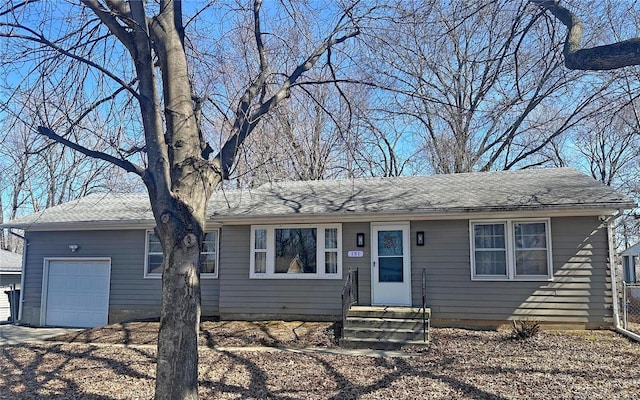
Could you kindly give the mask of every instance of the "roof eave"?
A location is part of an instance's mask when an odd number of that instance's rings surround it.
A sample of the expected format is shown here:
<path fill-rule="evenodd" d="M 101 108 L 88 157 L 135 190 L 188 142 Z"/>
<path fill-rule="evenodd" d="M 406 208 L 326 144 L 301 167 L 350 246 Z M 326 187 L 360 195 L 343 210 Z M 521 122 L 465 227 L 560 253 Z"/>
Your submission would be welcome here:
<path fill-rule="evenodd" d="M 0 225 L 0 227 L 20 229 L 26 231 L 54 231 L 58 230 L 62 231 L 81 230 L 93 230 L 97 229 L 102 230 L 139 229 L 146 228 L 153 228 L 155 224 L 154 220 L 142 219 L 134 219 L 122 221 L 71 221 L 59 222 L 39 223 L 35 222 L 29 223 L 21 223 L 13 224 L 10 222 Z"/>
<path fill-rule="evenodd" d="M 101 230 L 128 230 L 151 229 L 155 227 L 155 220 L 147 219 L 135 219 L 126 221 L 85 221 L 63 222 L 41 223 L 19 224 L 14 224 L 8 223 L 0 226 L 1 227 L 20 229 L 28 232 L 31 231 L 78 231 Z M 217 227 L 218 223 L 210 221 L 206 224 L 211 228 Z"/>

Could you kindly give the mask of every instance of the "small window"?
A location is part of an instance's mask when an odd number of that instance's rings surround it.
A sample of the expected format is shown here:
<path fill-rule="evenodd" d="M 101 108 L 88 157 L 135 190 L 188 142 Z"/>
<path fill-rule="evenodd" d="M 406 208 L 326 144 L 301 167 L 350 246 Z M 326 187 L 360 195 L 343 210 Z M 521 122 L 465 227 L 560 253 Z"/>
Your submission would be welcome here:
<path fill-rule="evenodd" d="M 338 228 L 325 228 L 325 262 L 324 266 L 325 270 L 325 274 L 336 274 L 338 271 Z"/>
<path fill-rule="evenodd" d="M 474 224 L 475 270 L 476 275 L 493 276 L 507 276 L 507 259 L 506 236 L 506 224 L 502 223 L 495 224 Z"/>
<path fill-rule="evenodd" d="M 471 259 L 472 279 L 483 280 L 500 280 L 509 279 L 532 280 L 547 280 L 552 278 L 549 220 L 515 221 L 508 220 L 504 221 L 471 221 Z"/>
<path fill-rule="evenodd" d="M 340 225 L 293 225 L 291 226 L 252 226 L 251 246 L 252 250 L 250 276 L 254 278 L 270 278 L 293 279 L 305 278 L 312 279 L 341 279 L 341 244 Z"/>
<path fill-rule="evenodd" d="M 254 243 L 255 243 L 253 248 L 254 256 L 253 260 L 254 262 L 253 272 L 257 274 L 262 274 L 266 273 L 266 267 L 267 245 L 267 233 L 266 229 L 255 229 L 254 232 Z"/>
<path fill-rule="evenodd" d="M 218 270 L 217 266 L 218 260 L 217 247 L 218 249 L 218 231 L 211 231 L 205 233 L 200 259 L 200 270 L 201 276 L 206 277 L 216 275 Z"/>
<path fill-rule="evenodd" d="M 153 231 L 147 231 L 147 266 L 145 271 L 145 275 L 156 274 L 162 274 L 162 269 L 163 253 L 161 244 L 159 239 Z"/>
<path fill-rule="evenodd" d="M 516 276 L 525 276 L 548 275 L 548 253 L 546 235 L 546 224 L 542 222 L 529 223 L 519 222 L 513 224 L 515 249 L 515 272 Z"/>
<path fill-rule="evenodd" d="M 217 278 L 218 270 L 218 256 L 219 230 L 206 231 L 201 251 L 200 260 L 200 268 L 201 278 Z M 159 239 L 152 230 L 146 231 L 146 263 L 144 276 L 151 278 L 161 278 L 163 266 L 163 256 L 162 247 Z"/>

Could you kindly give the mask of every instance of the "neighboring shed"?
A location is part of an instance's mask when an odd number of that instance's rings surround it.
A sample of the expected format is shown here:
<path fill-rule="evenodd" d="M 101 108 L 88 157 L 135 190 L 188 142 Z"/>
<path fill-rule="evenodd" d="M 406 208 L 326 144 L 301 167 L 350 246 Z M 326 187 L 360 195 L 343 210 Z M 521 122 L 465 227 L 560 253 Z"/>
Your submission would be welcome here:
<path fill-rule="evenodd" d="M 637 283 L 640 276 L 640 242 L 626 249 L 626 250 L 621 253 L 623 270 L 623 278 L 625 283 Z"/>
<path fill-rule="evenodd" d="M 22 265 L 22 256 L 23 255 L 4 250 L 0 250 L 0 322 L 6 321 L 10 318 L 11 314 L 9 295 L 13 296 L 12 298 L 16 299 L 16 307 L 19 303 L 19 292 L 7 294 L 5 293 L 15 289 L 19 290 L 20 286 Z"/>

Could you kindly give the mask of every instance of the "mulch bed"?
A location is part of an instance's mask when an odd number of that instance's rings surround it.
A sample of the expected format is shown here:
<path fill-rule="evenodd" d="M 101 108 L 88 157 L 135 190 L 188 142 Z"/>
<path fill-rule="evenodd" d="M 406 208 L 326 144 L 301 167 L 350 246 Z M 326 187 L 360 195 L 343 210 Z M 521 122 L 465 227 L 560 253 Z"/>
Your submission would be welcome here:
<path fill-rule="evenodd" d="M 201 345 L 199 371 L 200 397 L 206 399 L 517 399 L 637 399 L 640 392 L 640 345 L 610 331 L 543 332 L 530 339 L 518 341 L 510 338 L 509 332 L 433 329 L 430 349 L 407 358 L 373 358 L 361 356 L 311 353 L 301 354 L 281 350 L 263 351 L 220 351 Z M 26 344 L 0 347 L 0 399 L 152 399 L 155 369 L 155 351 L 154 347 L 97 346 L 80 342 L 101 339 L 103 343 L 154 343 L 153 323 L 133 323 L 82 332 L 69 343 Z M 214 323 L 203 331 L 202 342 L 257 345 L 265 343 L 306 345 L 312 343 L 326 343 L 335 347 L 331 324 L 271 323 Z M 232 331 L 238 337 L 230 338 Z"/>

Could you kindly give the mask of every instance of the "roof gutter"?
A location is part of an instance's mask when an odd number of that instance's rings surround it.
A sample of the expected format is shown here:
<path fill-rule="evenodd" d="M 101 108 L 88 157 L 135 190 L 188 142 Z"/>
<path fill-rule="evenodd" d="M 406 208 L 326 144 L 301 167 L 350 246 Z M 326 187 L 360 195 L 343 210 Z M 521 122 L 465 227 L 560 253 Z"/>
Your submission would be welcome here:
<path fill-rule="evenodd" d="M 13 231 L 13 228 L 10 227 L 8 230 L 9 233 L 23 240 L 25 240 L 25 238 L 24 236 Z"/>
<path fill-rule="evenodd" d="M 34 223 L 14 224 L 8 223 L 0 226 L 0 228 L 4 226 L 13 229 L 18 229 L 31 232 L 32 231 L 77 231 L 100 230 L 130 230 L 151 229 L 155 227 L 155 220 L 146 220 L 114 221 L 85 221 L 63 222 Z M 206 221 L 206 228 L 218 228 L 221 224 L 214 221 Z"/>
<path fill-rule="evenodd" d="M 609 262 L 612 288 L 612 292 L 614 325 L 615 331 L 628 337 L 640 343 L 640 335 L 633 332 L 629 331 L 622 326 L 620 322 L 620 313 L 618 295 L 618 280 L 616 270 L 616 263 L 615 256 L 616 254 L 614 240 L 614 234 L 613 223 L 624 214 L 621 208 L 617 213 L 606 220 L 609 246 Z"/>

